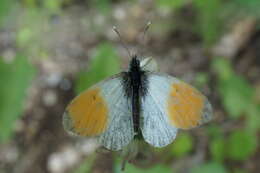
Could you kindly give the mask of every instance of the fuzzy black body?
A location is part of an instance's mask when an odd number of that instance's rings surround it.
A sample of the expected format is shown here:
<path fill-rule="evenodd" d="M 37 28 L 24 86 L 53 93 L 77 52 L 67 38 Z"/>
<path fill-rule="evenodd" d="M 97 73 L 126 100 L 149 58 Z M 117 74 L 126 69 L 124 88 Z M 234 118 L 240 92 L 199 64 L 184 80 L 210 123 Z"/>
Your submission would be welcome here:
<path fill-rule="evenodd" d="M 133 57 L 130 63 L 129 70 L 128 72 L 123 72 L 124 77 L 123 78 L 123 83 L 125 90 L 125 95 L 131 100 L 132 110 L 133 123 L 134 127 L 134 131 L 136 134 L 140 134 L 140 125 L 141 101 L 140 97 L 145 97 L 147 90 L 147 79 L 146 72 L 142 70 L 140 66 L 140 62 L 137 58 L 137 56 L 133 56 Z"/>

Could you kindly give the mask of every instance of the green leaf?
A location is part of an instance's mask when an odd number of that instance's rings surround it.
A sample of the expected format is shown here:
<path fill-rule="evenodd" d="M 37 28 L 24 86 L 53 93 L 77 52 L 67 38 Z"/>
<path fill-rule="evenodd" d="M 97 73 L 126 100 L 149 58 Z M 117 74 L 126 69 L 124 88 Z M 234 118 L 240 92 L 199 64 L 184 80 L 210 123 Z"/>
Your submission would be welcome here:
<path fill-rule="evenodd" d="M 253 95 L 254 93 L 254 89 L 249 85 L 247 81 L 245 81 L 242 77 L 234 75 L 227 80 L 225 81 L 221 81 L 219 84 L 219 91 L 223 99 L 224 106 L 231 116 L 232 117 L 236 118 L 238 117 L 247 111 L 248 107 L 252 104 Z"/>
<path fill-rule="evenodd" d="M 226 173 L 228 172 L 225 167 L 221 164 L 216 162 L 208 162 L 210 163 L 206 163 L 193 169 L 192 169 L 191 173 Z"/>
<path fill-rule="evenodd" d="M 253 87 L 251 87 L 249 83 L 243 78 L 235 74 L 232 69 L 231 65 L 229 61 L 222 58 L 215 58 L 213 61 L 212 65 L 213 69 L 216 73 L 219 79 L 217 87 L 219 93 L 222 99 L 223 104 L 225 108 L 228 112 L 231 117 L 236 118 L 240 117 L 242 114 L 247 112 L 249 107 L 252 103 L 254 92 L 255 92 Z"/>
<path fill-rule="evenodd" d="M 32 65 L 28 63 L 27 58 L 21 56 L 17 56 L 14 61 L 10 64 L 6 64 L 1 58 L 0 61 L 0 76 L 1 80 L 0 91 L 0 99 L 1 97 L 0 106 L 0 141 L 4 141 L 8 140 L 11 136 L 13 131 L 15 121 L 19 118 L 23 110 L 23 103 L 26 97 L 26 92 L 29 86 L 31 81 L 35 74 L 35 70 Z"/>
<path fill-rule="evenodd" d="M 114 48 L 109 44 L 105 43 L 102 44 L 97 47 L 96 55 L 90 60 L 89 70 L 81 72 L 78 77 L 78 79 L 76 82 L 76 90 L 78 94 L 92 85 L 105 78 L 119 72 L 119 59 L 116 53 Z"/>
<path fill-rule="evenodd" d="M 188 134 L 184 133 L 184 134 L 179 135 L 176 139 L 171 146 L 171 152 L 174 156 L 178 157 L 182 157 L 186 155 L 192 150 L 193 146 L 193 142 L 192 137 Z"/>
<path fill-rule="evenodd" d="M 226 143 L 224 137 L 216 137 L 218 138 L 213 138 L 210 142 L 210 152 L 214 161 L 222 162 L 225 158 L 226 152 Z"/>
<path fill-rule="evenodd" d="M 256 150 L 257 148 L 257 142 L 258 140 L 256 135 L 249 133 L 248 133 L 245 131 L 240 130 L 232 133 L 229 137 L 227 143 L 228 141 L 228 146 L 227 144 L 228 150 L 228 157 L 234 160 L 245 160 L 249 158 Z"/>

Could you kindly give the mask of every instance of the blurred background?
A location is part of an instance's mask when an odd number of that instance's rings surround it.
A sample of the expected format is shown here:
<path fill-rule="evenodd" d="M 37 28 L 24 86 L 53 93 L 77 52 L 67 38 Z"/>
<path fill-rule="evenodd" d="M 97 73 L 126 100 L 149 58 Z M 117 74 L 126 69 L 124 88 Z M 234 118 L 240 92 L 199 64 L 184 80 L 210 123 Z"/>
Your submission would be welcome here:
<path fill-rule="evenodd" d="M 126 165 L 125 173 L 257 173 L 260 169 L 260 130 L 260 0 L 159 0 L 155 1 L 149 0 L 22 0 L 0 0 L 0 7 L 0 173 L 120 173 L 121 159 L 118 154 L 107 152 L 96 152 L 97 146 L 96 141 L 92 139 L 77 138 L 69 136 L 62 127 L 62 115 L 66 106 L 74 96 L 94 83 L 127 67 L 130 58 L 120 42 L 119 38 L 112 30 L 113 24 L 117 27 L 130 50 L 157 59 L 160 71 L 168 73 L 194 85 L 208 97 L 214 108 L 215 119 L 204 126 L 187 131 L 180 131 L 176 140 L 170 145 L 162 149 L 148 148 L 131 164 Z M 148 20 L 153 22 L 146 34 L 146 42 L 141 39 L 142 32 Z"/>

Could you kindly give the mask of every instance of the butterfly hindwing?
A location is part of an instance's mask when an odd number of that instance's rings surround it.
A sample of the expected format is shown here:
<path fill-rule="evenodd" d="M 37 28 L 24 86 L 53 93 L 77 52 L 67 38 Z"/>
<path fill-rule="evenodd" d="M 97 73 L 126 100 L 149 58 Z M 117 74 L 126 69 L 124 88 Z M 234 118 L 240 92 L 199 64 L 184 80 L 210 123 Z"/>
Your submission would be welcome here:
<path fill-rule="evenodd" d="M 141 99 L 142 104 L 141 113 L 141 121 L 140 126 L 144 140 L 153 146 L 158 147 L 163 147 L 169 144 L 175 139 L 177 132 L 177 128 L 176 128 L 170 124 L 167 116 L 165 116 L 165 112 L 160 105 L 162 100 L 155 97 L 160 96 L 158 92 L 159 91 L 153 92 L 149 88 L 146 96 Z"/>

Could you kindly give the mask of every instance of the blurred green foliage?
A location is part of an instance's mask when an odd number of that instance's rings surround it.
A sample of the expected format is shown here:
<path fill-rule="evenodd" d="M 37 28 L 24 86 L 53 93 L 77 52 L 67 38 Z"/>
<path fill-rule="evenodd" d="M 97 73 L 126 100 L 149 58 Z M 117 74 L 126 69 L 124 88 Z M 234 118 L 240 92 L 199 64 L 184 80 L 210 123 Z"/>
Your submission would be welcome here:
<path fill-rule="evenodd" d="M 214 136 L 211 142 L 210 148 L 213 159 L 217 161 L 222 161 L 227 158 L 234 160 L 245 160 L 252 156 L 255 152 L 259 143 L 258 137 L 256 133 L 260 126 L 259 116 L 260 114 L 259 104 L 255 103 L 254 98 L 255 90 L 243 77 L 236 74 L 232 68 L 231 63 L 228 59 L 224 58 L 216 57 L 212 62 L 212 69 L 216 72 L 217 78 L 217 88 L 221 98 L 223 105 L 229 116 L 233 119 L 237 119 L 244 115 L 246 122 L 244 129 L 233 129 L 225 140 L 223 133 L 221 136 L 221 131 L 219 131 L 218 135 Z"/>
<path fill-rule="evenodd" d="M 54 0 L 56 1 L 52 0 L 43 0 L 45 1 L 41 1 L 43 2 L 43 6 L 47 9 L 52 13 L 55 14 L 56 12 L 56 14 L 60 12 L 61 10 L 62 5 L 64 1 L 62 0 Z"/>
<path fill-rule="evenodd" d="M 157 7 L 160 8 L 169 10 L 173 10 L 178 9 L 182 7 L 186 4 L 187 4 L 188 1 L 186 0 L 173 0 L 175 1 L 169 0 L 158 0 L 156 1 L 155 2 Z"/>
<path fill-rule="evenodd" d="M 223 129 L 221 129 L 221 127 L 215 124 L 211 124 L 211 125 L 207 127 L 207 132 L 208 136 L 214 138 L 221 137 L 223 133 Z"/>
<path fill-rule="evenodd" d="M 233 9 L 235 10 L 240 9 L 240 12 L 242 12 L 248 15 L 251 15 L 258 18 L 260 17 L 260 13 L 259 9 L 260 5 L 260 1 L 258 0 L 246 0 L 248 1 L 242 0 L 234 0 L 230 1 L 230 2 L 232 6 L 233 4 Z"/>
<path fill-rule="evenodd" d="M 249 130 L 253 130 L 254 131 L 260 129 L 260 124 L 259 117 L 260 113 L 259 104 L 255 103 L 254 97 L 255 93 L 255 88 L 251 86 L 249 82 L 246 81 L 243 77 L 236 74 L 233 70 L 230 63 L 227 59 L 218 57 L 212 61 L 212 69 L 216 72 L 218 80 L 217 87 L 219 93 L 222 99 L 223 105 L 228 112 L 231 118 L 238 118 L 243 115 L 247 115 L 246 118 Z"/>
<path fill-rule="evenodd" d="M 36 7 L 36 3 L 37 5 L 36 0 L 24 0 L 24 5 L 31 8 Z"/>
<path fill-rule="evenodd" d="M 198 72 L 195 77 L 195 84 L 197 88 L 201 88 L 206 85 L 208 84 L 209 80 L 209 74 L 205 72 Z"/>
<path fill-rule="evenodd" d="M 1 0 L 0 3 L 0 27 L 1 25 L 1 24 L 5 18 L 8 14 L 8 13 L 11 8 L 12 3 L 13 5 L 14 0 Z"/>
<path fill-rule="evenodd" d="M 112 2 L 111 1 L 113 0 L 92 0 L 90 1 L 92 6 L 96 8 L 101 12 L 106 14 L 107 13 L 111 11 L 111 6 Z"/>
<path fill-rule="evenodd" d="M 247 173 L 247 171 L 243 169 L 239 168 L 235 168 L 233 172 L 236 173 Z"/>
<path fill-rule="evenodd" d="M 172 169 L 167 165 L 161 164 L 157 164 L 148 168 L 139 168 L 131 164 L 127 164 L 124 171 L 121 171 L 121 163 L 119 162 L 116 164 L 115 171 L 113 172 L 118 173 L 160 173 L 158 172 L 167 173 L 172 173 Z"/>
<path fill-rule="evenodd" d="M 31 43 L 30 42 L 32 38 L 34 33 L 33 30 L 28 27 L 20 29 L 18 33 L 17 34 L 17 42 L 18 46 L 21 46 L 22 47 L 27 45 Z"/>
<path fill-rule="evenodd" d="M 221 164 L 216 162 L 208 162 L 210 163 L 206 163 L 193 169 L 191 172 L 192 173 L 228 173 L 228 172 L 225 167 Z"/>
<path fill-rule="evenodd" d="M 221 19 L 219 13 L 223 8 L 224 3 L 220 0 L 212 0 L 208 1 L 202 0 L 194 0 L 194 5 L 196 8 L 198 14 L 197 19 L 198 20 L 195 27 L 196 27 L 199 32 L 202 36 L 205 46 L 209 46 L 213 44 L 217 39 L 219 36 L 221 32 L 221 25 Z"/>
<path fill-rule="evenodd" d="M 36 71 L 32 65 L 28 61 L 26 57 L 18 55 L 11 64 L 4 62 L 2 58 L 0 58 L 0 76 L 1 80 L 0 91 L 0 99 L 1 97 L 0 106 L 0 142 L 3 142 L 7 140 L 11 137 L 14 127 L 16 121 L 22 113 L 25 99 L 27 94 L 27 90 L 31 83 L 30 83 L 34 76 Z"/>
<path fill-rule="evenodd" d="M 193 148 L 193 140 L 191 136 L 190 135 L 186 133 L 182 133 L 182 134 L 177 136 L 177 137 L 171 146 L 171 154 L 176 157 L 183 157 L 189 153 Z"/>
<path fill-rule="evenodd" d="M 103 43 L 98 46 L 97 45 L 96 55 L 93 56 L 90 61 L 88 69 L 83 71 L 80 73 L 76 82 L 76 89 L 77 93 L 79 93 L 96 83 L 105 78 L 115 74 L 119 72 L 120 69 L 119 64 L 119 59 L 114 48 L 110 44 L 106 43 Z"/>
<path fill-rule="evenodd" d="M 255 153 L 257 145 L 257 140 L 258 142 L 257 136 L 254 135 L 246 132 L 247 131 L 240 129 L 242 130 L 237 130 L 232 133 L 229 137 L 227 142 L 227 146 L 228 148 L 227 153 L 228 157 L 234 160 L 245 160 L 247 159 Z"/>
<path fill-rule="evenodd" d="M 257 136 L 247 132 L 246 130 L 235 130 L 231 132 L 227 138 L 223 135 L 213 138 L 212 139 L 210 143 L 210 152 L 212 156 L 212 159 L 217 162 L 222 162 L 226 159 L 237 160 L 246 160 L 254 154 L 257 148 L 257 140 L 258 142 Z"/>
<path fill-rule="evenodd" d="M 75 171 L 72 172 L 77 173 L 90 173 L 91 171 L 91 169 L 93 165 L 94 160 L 96 159 L 96 155 L 94 154 L 90 156 L 80 165 L 79 169 L 78 167 Z"/>
<path fill-rule="evenodd" d="M 220 162 L 224 161 L 226 153 L 226 149 L 225 138 L 222 136 L 214 138 L 212 138 L 214 139 L 210 141 L 210 145 L 209 145 L 211 156 L 212 154 L 212 159 L 215 161 Z"/>

